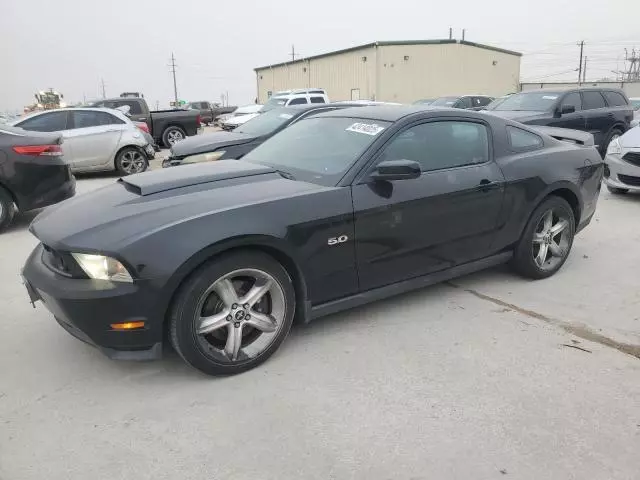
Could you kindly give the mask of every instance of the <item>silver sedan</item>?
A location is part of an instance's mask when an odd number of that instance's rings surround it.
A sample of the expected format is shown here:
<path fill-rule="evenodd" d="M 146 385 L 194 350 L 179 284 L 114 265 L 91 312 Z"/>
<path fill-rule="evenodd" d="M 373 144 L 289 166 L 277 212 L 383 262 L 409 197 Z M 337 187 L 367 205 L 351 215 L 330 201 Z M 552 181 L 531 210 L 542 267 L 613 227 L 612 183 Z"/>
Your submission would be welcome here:
<path fill-rule="evenodd" d="M 626 193 L 629 191 L 640 192 L 640 126 L 636 126 L 628 131 L 623 135 L 612 140 L 608 147 L 605 159 L 605 176 L 604 180 L 609 190 L 613 193 Z"/>
<path fill-rule="evenodd" d="M 30 131 L 49 132 L 60 132 L 64 139 L 63 150 L 73 172 L 107 171 L 115 170 L 122 175 L 144 172 L 147 168 L 148 162 L 155 154 L 153 147 L 141 131 L 120 111 L 103 108 L 67 108 L 40 112 L 14 122 L 13 125 Z"/>

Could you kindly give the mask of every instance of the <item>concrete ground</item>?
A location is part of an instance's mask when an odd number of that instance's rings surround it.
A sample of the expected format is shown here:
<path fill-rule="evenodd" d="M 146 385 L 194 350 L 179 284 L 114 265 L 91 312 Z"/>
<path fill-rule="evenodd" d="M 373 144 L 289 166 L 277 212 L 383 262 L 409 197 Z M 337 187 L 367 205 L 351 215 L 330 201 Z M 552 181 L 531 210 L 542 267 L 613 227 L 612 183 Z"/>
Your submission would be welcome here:
<path fill-rule="evenodd" d="M 279 352 L 261 367 L 237 377 L 209 379 L 183 364 L 175 355 L 153 363 L 116 363 L 65 333 L 41 305 L 32 310 L 18 276 L 23 261 L 37 241 L 25 230 L 32 216 L 22 216 L 10 231 L 0 236 L 0 313 L 0 480 L 204 479 L 534 479 L 640 479 L 640 359 L 636 356 L 640 345 L 640 196 L 615 197 L 603 191 L 596 219 L 576 240 L 570 260 L 554 278 L 531 282 L 498 268 L 296 327 Z M 81 178 L 78 186 L 80 194 L 116 180 L 113 176 Z"/>

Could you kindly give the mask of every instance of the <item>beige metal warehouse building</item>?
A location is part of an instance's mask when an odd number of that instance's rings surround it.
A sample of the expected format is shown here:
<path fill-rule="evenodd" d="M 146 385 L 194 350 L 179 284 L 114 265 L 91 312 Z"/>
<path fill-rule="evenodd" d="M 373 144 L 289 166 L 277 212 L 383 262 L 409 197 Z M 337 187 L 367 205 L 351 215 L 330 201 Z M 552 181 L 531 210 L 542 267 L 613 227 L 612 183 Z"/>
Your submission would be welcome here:
<path fill-rule="evenodd" d="M 443 40 L 401 41 L 376 42 L 288 62 L 255 68 L 259 102 L 264 103 L 273 92 L 297 88 L 324 88 L 332 101 L 364 99 L 408 103 L 423 98 L 432 98 L 448 95 L 471 94 L 501 95 L 519 90 L 520 63 L 521 57 L 520 53 L 462 40 L 447 39 Z"/>

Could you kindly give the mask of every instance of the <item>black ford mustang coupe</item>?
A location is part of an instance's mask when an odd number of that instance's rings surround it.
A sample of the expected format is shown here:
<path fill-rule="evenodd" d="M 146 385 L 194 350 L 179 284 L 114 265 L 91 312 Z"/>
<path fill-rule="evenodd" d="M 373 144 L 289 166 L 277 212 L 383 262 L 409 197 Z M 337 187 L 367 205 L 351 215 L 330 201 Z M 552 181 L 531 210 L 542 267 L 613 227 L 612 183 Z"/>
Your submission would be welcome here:
<path fill-rule="evenodd" d="M 559 129 L 539 130 L 483 113 L 448 109 L 427 111 L 412 107 L 375 106 L 332 111 L 297 122 L 240 159 L 159 170 L 123 178 L 112 185 L 48 209 L 35 219 L 30 230 L 41 242 L 28 258 L 22 273 L 32 302 L 40 299 L 66 331 L 94 345 L 114 359 L 156 359 L 166 338 L 189 365 L 209 374 L 235 374 L 257 366 L 275 352 L 290 330 L 294 317 L 304 321 L 509 261 L 519 273 L 538 280 L 554 274 L 567 259 L 575 236 L 594 216 L 604 166 L 589 134 Z"/>

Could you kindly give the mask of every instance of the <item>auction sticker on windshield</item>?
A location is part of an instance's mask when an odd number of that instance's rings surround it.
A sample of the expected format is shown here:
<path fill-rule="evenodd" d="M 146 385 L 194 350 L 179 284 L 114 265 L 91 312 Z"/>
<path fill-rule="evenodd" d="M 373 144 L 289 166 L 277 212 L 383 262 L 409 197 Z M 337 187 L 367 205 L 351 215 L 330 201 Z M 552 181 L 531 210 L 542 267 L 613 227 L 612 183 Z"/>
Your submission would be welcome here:
<path fill-rule="evenodd" d="M 376 124 L 358 123 L 354 123 L 345 130 L 374 136 L 381 132 L 385 128 Z"/>
<path fill-rule="evenodd" d="M 554 100 L 558 98 L 558 96 L 548 95 L 546 95 L 542 97 L 543 99 L 548 100 Z"/>
<path fill-rule="evenodd" d="M 279 117 L 285 119 L 290 119 L 294 116 L 291 114 L 280 114 Z"/>

